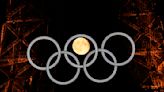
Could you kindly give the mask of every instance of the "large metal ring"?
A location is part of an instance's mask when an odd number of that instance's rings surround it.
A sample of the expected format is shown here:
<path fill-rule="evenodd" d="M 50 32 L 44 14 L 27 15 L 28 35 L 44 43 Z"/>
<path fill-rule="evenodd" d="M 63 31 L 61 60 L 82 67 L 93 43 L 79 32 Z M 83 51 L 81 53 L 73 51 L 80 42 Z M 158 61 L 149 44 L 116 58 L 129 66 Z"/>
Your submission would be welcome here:
<path fill-rule="evenodd" d="M 79 37 L 84 37 L 90 40 L 93 44 L 95 49 L 95 53 L 93 58 L 89 63 L 88 62 L 86 66 L 88 67 L 93 64 L 95 60 L 96 60 L 98 55 L 98 50 L 97 52 L 98 48 L 96 41 L 91 37 L 87 35 L 83 34 L 78 34 L 76 35 L 75 35 L 69 38 L 66 43 L 64 47 L 64 51 L 67 51 L 67 48 L 70 42 L 76 38 Z M 68 62 L 71 66 L 75 67 L 79 68 L 77 67 L 83 68 L 83 65 L 77 65 L 71 62 L 72 61 L 68 58 L 67 54 L 64 54 L 65 57 Z"/>
<path fill-rule="evenodd" d="M 83 68 L 84 72 L 88 79 L 89 79 L 94 82 L 98 83 L 102 83 L 107 82 L 113 78 L 116 74 L 117 70 L 117 66 L 115 65 L 114 64 L 114 69 L 112 73 L 108 78 L 102 79 L 96 79 L 91 76 L 88 72 L 86 66 L 87 61 L 90 56 L 94 53 L 95 53 L 95 50 L 91 51 L 91 52 L 87 54 L 86 58 L 84 59 Z M 115 64 L 117 63 L 116 57 L 113 55 L 113 53 L 107 50 L 103 49 L 98 49 L 98 52 L 104 52 L 111 56 Z M 110 64 L 110 63 L 106 61 L 106 62 Z"/>
<path fill-rule="evenodd" d="M 39 70 L 44 71 L 46 70 L 46 67 L 41 67 L 36 65 L 32 60 L 30 55 L 30 51 L 32 47 L 34 44 L 35 43 L 38 41 L 42 40 L 46 40 L 50 41 L 54 43 L 56 47 L 58 52 L 58 56 L 56 60 L 56 63 L 59 62 L 61 56 L 60 52 L 61 54 L 61 50 L 59 45 L 57 41 L 50 37 L 46 36 L 42 36 L 38 37 L 33 40 L 32 41 L 29 45 L 27 49 L 27 58 L 30 64 L 35 68 Z M 50 68 L 50 69 L 53 68 L 53 67 L 55 63 L 51 65 Z"/>
<path fill-rule="evenodd" d="M 68 81 L 64 82 L 59 81 L 53 78 L 51 74 L 49 69 L 51 68 L 49 66 L 53 58 L 58 55 L 58 52 L 57 52 L 53 54 L 52 54 L 48 60 L 48 61 L 46 65 L 46 71 L 48 76 L 51 81 L 59 85 L 67 85 L 75 81 L 78 77 L 80 73 L 80 68 L 77 68 L 76 74 L 75 74 L 73 78 Z M 73 53 L 65 51 L 61 51 L 61 54 L 67 54 L 73 57 L 77 64 L 78 65 L 80 65 L 80 63 L 78 59 Z M 54 62 L 54 67 L 55 67 L 59 62 L 55 63 Z"/>
<path fill-rule="evenodd" d="M 119 63 L 114 63 L 112 62 L 106 57 L 104 52 L 101 52 L 102 55 L 104 60 L 107 61 L 112 65 L 123 66 L 129 63 L 133 58 L 135 54 L 135 44 L 131 37 L 128 35 L 124 33 L 120 32 L 116 32 L 112 33 L 107 36 L 106 36 L 101 45 L 101 49 L 104 49 L 105 45 L 107 41 L 108 40 L 110 40 L 108 39 L 114 36 L 122 36 L 127 38 L 130 42 L 132 46 L 132 50 L 131 54 L 129 58 L 123 62 Z"/>

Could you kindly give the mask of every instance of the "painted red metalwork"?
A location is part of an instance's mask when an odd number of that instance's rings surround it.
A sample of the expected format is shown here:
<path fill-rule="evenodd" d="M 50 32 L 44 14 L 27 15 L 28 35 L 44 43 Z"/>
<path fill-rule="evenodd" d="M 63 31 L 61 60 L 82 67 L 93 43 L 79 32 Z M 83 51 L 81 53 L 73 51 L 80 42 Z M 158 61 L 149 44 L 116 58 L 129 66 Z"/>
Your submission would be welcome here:
<path fill-rule="evenodd" d="M 119 19 L 122 21 L 130 27 L 135 34 L 134 38 L 136 45 L 136 50 L 134 62 L 137 64 L 139 64 L 139 66 L 135 67 L 137 69 L 133 69 L 137 72 L 140 73 L 138 77 L 138 82 L 139 81 L 141 81 L 141 87 L 145 89 L 145 90 L 150 89 L 155 90 L 159 90 L 162 92 L 164 91 L 164 74 L 163 70 L 164 66 L 163 67 L 164 59 L 163 55 L 164 47 L 163 49 L 164 41 L 164 33 L 163 22 L 160 17 L 161 16 L 155 16 L 154 9 L 154 8 L 156 4 L 156 0 L 143 0 L 145 1 L 139 0 L 128 0 L 127 2 L 120 11 Z M 139 67 L 143 67 L 143 71 L 139 70 Z M 145 71 L 144 74 L 142 74 L 144 70 Z M 139 77 L 143 76 L 143 78 L 139 78 Z"/>
<path fill-rule="evenodd" d="M 29 11 L 33 9 L 33 8 L 30 4 L 26 4 L 22 3 L 22 0 L 19 1 L 20 4 L 19 5 L 15 5 L 14 2 L 14 0 L 8 0 L 7 5 L 6 11 L 7 11 L 6 17 L 7 19 L 5 23 L 3 23 L 0 34 L 0 73 L 4 75 L 6 78 L 2 79 L 5 81 L 0 84 L 0 92 L 25 92 L 30 89 L 25 87 L 28 85 L 30 86 L 32 84 L 33 74 L 33 70 L 31 69 L 31 65 L 29 64 L 27 59 L 26 56 L 26 50 L 29 43 L 28 44 L 27 38 L 32 35 L 35 31 L 39 31 L 37 29 L 41 27 L 41 25 L 45 25 L 43 20 L 36 17 L 32 16 L 31 12 Z M 46 33 L 46 29 L 45 27 L 45 32 L 43 33 Z M 31 71 L 31 73 L 28 72 Z"/>

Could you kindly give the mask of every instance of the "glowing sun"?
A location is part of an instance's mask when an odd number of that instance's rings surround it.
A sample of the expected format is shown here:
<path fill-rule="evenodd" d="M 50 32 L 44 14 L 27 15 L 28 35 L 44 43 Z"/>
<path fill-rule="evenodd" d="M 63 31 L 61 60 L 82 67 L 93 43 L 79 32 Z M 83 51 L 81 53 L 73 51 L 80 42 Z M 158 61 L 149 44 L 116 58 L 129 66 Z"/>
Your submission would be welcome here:
<path fill-rule="evenodd" d="M 90 45 L 89 41 L 85 38 L 81 37 L 76 38 L 73 42 L 72 47 L 72 48 L 75 53 L 79 55 L 85 55 L 90 49 Z"/>

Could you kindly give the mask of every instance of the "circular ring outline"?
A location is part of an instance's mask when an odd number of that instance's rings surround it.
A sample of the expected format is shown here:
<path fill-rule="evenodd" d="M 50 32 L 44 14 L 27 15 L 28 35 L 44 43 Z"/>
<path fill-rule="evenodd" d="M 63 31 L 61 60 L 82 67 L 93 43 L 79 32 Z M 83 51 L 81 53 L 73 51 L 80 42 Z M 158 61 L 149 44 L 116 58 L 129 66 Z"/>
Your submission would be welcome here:
<path fill-rule="evenodd" d="M 50 37 L 46 36 L 40 36 L 38 37 L 33 40 L 32 41 L 29 45 L 27 49 L 27 53 L 25 54 L 27 54 L 27 58 L 30 64 L 35 68 L 39 70 L 44 71 L 46 70 L 46 67 L 37 66 L 32 60 L 30 55 L 30 51 L 31 49 L 35 42 L 36 43 L 38 41 L 42 40 L 46 40 L 50 41 L 54 43 L 56 47 L 58 52 L 58 56 L 56 60 L 57 62 L 56 63 L 59 62 L 59 61 L 61 57 L 61 53 L 60 55 L 61 51 L 60 47 L 57 41 Z M 55 63 L 53 64 L 49 67 L 51 68 L 50 69 L 54 67 Z"/>
<path fill-rule="evenodd" d="M 50 70 L 49 64 L 50 66 L 50 63 L 54 57 L 59 53 L 57 52 L 55 53 L 54 53 L 50 56 L 46 65 L 46 71 L 48 76 L 51 81 L 59 85 L 66 85 L 70 84 L 75 81 L 78 77 L 80 73 L 80 68 L 81 70 L 80 66 L 79 69 L 78 67 L 76 73 L 73 78 L 67 81 L 63 82 L 57 80 L 53 78 L 51 74 L 49 68 Z M 80 63 L 78 59 L 73 53 L 66 51 L 61 51 L 61 54 L 67 54 L 73 57 L 77 64 L 80 65 Z M 53 64 L 55 68 L 55 66 L 60 62 L 55 63 Z M 67 60 L 67 62 L 68 62 L 68 61 Z"/>
<path fill-rule="evenodd" d="M 113 78 L 116 74 L 118 66 L 114 65 L 114 69 L 111 75 L 108 77 L 104 79 L 96 79 L 91 76 L 88 72 L 86 68 L 86 65 L 88 58 L 96 51 L 94 50 L 92 51 L 91 52 L 87 54 L 86 58 L 84 60 L 83 67 L 84 65 L 83 69 L 85 74 L 87 78 L 94 82 L 98 83 L 102 83 L 107 82 Z M 105 49 L 98 49 L 98 52 L 104 52 L 110 55 L 112 58 L 114 62 L 114 63 L 118 63 L 117 62 L 116 58 L 113 53 Z M 106 62 L 110 64 L 107 60 Z"/>
<path fill-rule="evenodd" d="M 90 36 L 83 34 L 79 34 L 75 35 L 69 38 L 66 43 L 64 47 L 64 51 L 67 51 L 67 48 L 70 42 L 76 38 L 79 37 L 84 37 L 90 40 L 93 44 L 95 49 L 95 53 L 93 58 L 86 66 L 88 67 L 94 63 L 97 58 L 98 54 L 98 47 L 96 41 Z M 70 65 L 74 67 L 79 68 L 77 67 L 83 68 L 83 65 L 77 65 L 71 62 L 72 61 L 68 58 L 67 54 L 64 54 L 64 56 Z"/>
<path fill-rule="evenodd" d="M 122 36 L 127 38 L 130 42 L 132 46 L 132 50 L 131 55 L 128 59 L 123 62 L 119 63 L 114 63 L 112 62 L 106 57 L 104 52 L 101 52 L 102 55 L 105 61 L 108 61 L 111 65 L 115 66 L 113 65 L 122 66 L 123 66 L 129 63 L 133 58 L 135 54 L 135 44 L 132 38 L 128 35 L 122 32 L 116 32 L 112 33 L 106 36 L 104 40 L 103 40 L 101 45 L 101 49 L 104 49 L 105 45 L 107 41 L 108 40 L 110 40 L 108 39 L 114 36 Z"/>

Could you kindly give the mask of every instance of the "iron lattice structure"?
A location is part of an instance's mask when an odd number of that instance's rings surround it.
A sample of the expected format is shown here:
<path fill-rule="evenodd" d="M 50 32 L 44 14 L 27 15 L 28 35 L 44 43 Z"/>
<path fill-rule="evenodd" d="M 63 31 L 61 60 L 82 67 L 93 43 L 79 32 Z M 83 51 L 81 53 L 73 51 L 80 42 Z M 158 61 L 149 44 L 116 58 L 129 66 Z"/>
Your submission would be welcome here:
<path fill-rule="evenodd" d="M 18 1 L 12 0 L 8 0 L 7 2 L 6 15 L 6 21 L 2 25 L 0 36 L 0 73 L 1 77 L 0 86 L 0 92 L 29 92 L 30 86 L 31 86 L 34 73 L 35 73 L 28 61 L 26 57 L 26 50 L 30 39 L 34 39 L 32 38 L 39 35 L 44 32 L 44 36 L 47 32 L 47 26 L 42 19 L 37 16 L 36 12 L 32 4 L 28 3 L 23 0 L 16 0 Z"/>
<path fill-rule="evenodd" d="M 120 11 L 120 13 L 119 17 L 122 22 L 128 25 L 135 35 L 134 34 L 134 38 L 136 45 L 136 50 L 134 62 L 136 63 L 136 66 L 133 72 L 134 73 L 135 71 L 135 75 L 138 75 L 138 80 L 140 83 L 142 88 L 146 89 L 145 90 L 149 89 L 154 90 L 154 92 L 158 91 L 156 90 L 160 90 L 160 92 L 163 92 L 164 90 L 164 53 L 163 55 L 164 49 L 163 47 L 164 43 L 164 28 L 162 19 L 157 15 L 155 13 L 156 0 L 128 0 L 126 3 Z"/>

